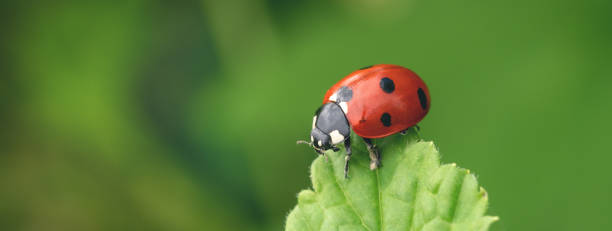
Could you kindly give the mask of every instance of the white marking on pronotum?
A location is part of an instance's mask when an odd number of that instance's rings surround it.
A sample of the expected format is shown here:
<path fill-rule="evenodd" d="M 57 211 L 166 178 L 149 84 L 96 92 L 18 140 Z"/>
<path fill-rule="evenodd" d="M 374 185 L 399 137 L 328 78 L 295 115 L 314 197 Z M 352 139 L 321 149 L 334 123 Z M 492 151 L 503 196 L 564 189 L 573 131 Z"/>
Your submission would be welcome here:
<path fill-rule="evenodd" d="M 330 101 L 335 102 L 337 101 L 337 93 L 333 93 L 335 94 L 332 94 L 329 98 Z"/>
<path fill-rule="evenodd" d="M 314 129 L 316 124 L 317 118 L 316 114 L 313 118 L 312 127 L 312 129 Z"/>
<path fill-rule="evenodd" d="M 342 109 L 345 114 L 349 113 L 348 112 L 348 107 L 346 102 L 340 102 L 339 105 Z"/>
<path fill-rule="evenodd" d="M 318 146 L 321 147 L 322 146 L 322 142 L 320 139 L 318 142 Z"/>
<path fill-rule="evenodd" d="M 343 141 L 344 141 L 344 136 L 341 134 L 340 134 L 338 130 L 334 130 L 329 134 L 331 138 L 332 142 L 332 144 L 337 144 Z"/>
<path fill-rule="evenodd" d="M 309 137 L 311 138 L 311 142 L 314 142 L 314 137 L 313 136 Z"/>

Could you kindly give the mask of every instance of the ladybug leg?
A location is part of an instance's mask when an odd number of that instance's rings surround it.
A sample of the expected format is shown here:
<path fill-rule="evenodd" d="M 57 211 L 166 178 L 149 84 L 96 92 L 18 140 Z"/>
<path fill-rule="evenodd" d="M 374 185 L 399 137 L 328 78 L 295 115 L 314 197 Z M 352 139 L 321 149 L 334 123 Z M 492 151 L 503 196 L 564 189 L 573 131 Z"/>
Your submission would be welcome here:
<path fill-rule="evenodd" d="M 370 169 L 372 170 L 376 169 L 381 166 L 380 159 L 380 154 L 378 149 L 372 144 L 372 140 L 368 138 L 363 138 L 364 142 L 365 141 L 370 157 L 371 160 L 370 165 Z"/>
<path fill-rule="evenodd" d="M 344 172 L 344 176 L 346 180 L 348 178 L 349 166 L 349 162 L 352 154 L 350 137 L 347 137 L 345 141 L 344 140 L 344 144 L 346 151 L 345 161 Z"/>
<path fill-rule="evenodd" d="M 324 151 L 320 150 L 321 149 L 315 148 L 313 146 L 313 148 L 318 155 L 323 155 L 325 158 L 326 163 L 328 159 L 327 155 L 325 155 Z"/>
<path fill-rule="evenodd" d="M 313 142 L 308 142 L 303 140 L 299 140 L 295 143 L 300 144 L 306 144 L 310 146 L 318 155 L 323 155 L 325 157 L 325 161 L 329 160 L 328 159 L 327 154 L 326 156 L 324 150 L 321 149 L 316 147 L 311 143 Z M 335 148 L 334 151 L 336 151 Z"/>
<path fill-rule="evenodd" d="M 406 129 L 400 132 L 401 135 L 406 135 L 411 128 L 407 128 L 409 129 Z M 417 129 L 416 130 L 417 132 L 420 131 L 420 126 L 416 125 L 412 126 Z"/>

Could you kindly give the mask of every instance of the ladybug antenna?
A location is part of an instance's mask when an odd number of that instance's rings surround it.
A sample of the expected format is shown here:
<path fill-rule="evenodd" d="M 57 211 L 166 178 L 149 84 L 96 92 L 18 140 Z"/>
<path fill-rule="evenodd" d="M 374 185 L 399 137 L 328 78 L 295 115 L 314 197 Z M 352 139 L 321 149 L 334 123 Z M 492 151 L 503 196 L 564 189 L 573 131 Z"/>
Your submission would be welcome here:
<path fill-rule="evenodd" d="M 309 145 L 312 148 L 319 152 L 324 151 L 322 150 L 321 149 L 314 146 L 312 142 L 310 142 L 303 140 L 299 140 L 295 143 L 298 144 L 305 144 Z"/>

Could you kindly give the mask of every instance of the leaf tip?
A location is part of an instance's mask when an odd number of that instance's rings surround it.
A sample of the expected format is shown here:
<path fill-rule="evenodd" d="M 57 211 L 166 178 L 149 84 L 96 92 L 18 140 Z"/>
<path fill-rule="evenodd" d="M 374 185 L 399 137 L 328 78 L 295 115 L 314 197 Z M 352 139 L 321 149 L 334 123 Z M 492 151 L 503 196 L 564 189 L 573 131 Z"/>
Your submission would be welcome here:
<path fill-rule="evenodd" d="M 480 187 L 480 191 L 481 197 L 483 197 L 486 201 L 488 198 L 488 194 L 486 190 L 481 186 Z"/>

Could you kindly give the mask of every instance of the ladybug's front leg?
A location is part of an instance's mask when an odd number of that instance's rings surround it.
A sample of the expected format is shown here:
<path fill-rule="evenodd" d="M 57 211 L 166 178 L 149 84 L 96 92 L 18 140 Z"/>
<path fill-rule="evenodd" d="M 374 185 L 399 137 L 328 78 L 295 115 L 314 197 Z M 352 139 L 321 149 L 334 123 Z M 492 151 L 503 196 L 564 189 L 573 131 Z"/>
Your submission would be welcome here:
<path fill-rule="evenodd" d="M 372 144 L 372 140 L 368 138 L 363 138 L 364 142 L 365 141 L 369 154 L 371 160 L 370 167 L 371 170 L 377 169 L 381 165 L 380 158 L 380 154 L 377 148 Z"/>
<path fill-rule="evenodd" d="M 344 142 L 344 144 L 346 151 L 345 161 L 344 174 L 345 179 L 348 178 L 349 166 L 349 161 L 351 157 L 352 154 L 350 137 L 347 137 Z"/>
<path fill-rule="evenodd" d="M 313 148 L 317 154 L 322 155 L 325 157 L 325 161 L 329 160 L 328 159 L 327 155 L 325 155 L 325 152 L 320 149 L 317 148 L 313 146 Z"/>

